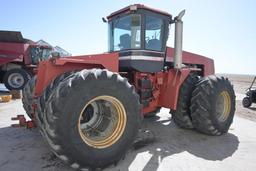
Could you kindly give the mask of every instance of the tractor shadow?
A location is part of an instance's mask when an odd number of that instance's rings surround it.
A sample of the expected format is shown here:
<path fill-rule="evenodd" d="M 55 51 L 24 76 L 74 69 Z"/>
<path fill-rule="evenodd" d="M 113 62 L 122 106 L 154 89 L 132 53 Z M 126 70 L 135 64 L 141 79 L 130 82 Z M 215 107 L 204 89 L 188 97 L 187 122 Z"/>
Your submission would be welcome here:
<path fill-rule="evenodd" d="M 117 167 L 110 170 L 125 170 L 137 168 L 137 170 L 145 170 L 143 171 L 152 170 L 157 170 L 164 159 L 168 157 L 173 158 L 178 157 L 172 155 L 186 152 L 197 157 L 205 160 L 214 161 L 221 161 L 233 155 L 238 148 L 239 144 L 239 140 L 238 137 L 230 133 L 225 134 L 221 136 L 210 136 L 199 133 L 193 130 L 186 130 L 178 128 L 173 122 L 170 115 L 166 117 L 162 117 L 156 116 L 152 118 L 144 119 L 142 129 L 152 131 L 155 137 L 155 141 L 137 150 L 134 149 L 130 150 L 125 159 L 116 166 Z M 138 169 L 134 163 L 136 163 L 135 159 L 140 161 L 142 167 Z M 148 153 L 140 159 L 139 154 Z"/>
<path fill-rule="evenodd" d="M 144 119 L 142 127 L 143 130 L 150 130 L 154 136 L 154 142 L 147 144 L 141 144 L 139 148 L 134 147 L 129 150 L 124 159 L 119 162 L 116 166 L 111 166 L 103 170 L 112 170 L 110 171 L 120 170 L 124 171 L 129 170 L 157 170 L 164 159 L 169 157 L 173 158 L 177 158 L 176 154 L 187 152 L 190 154 L 203 159 L 213 161 L 220 161 L 233 155 L 238 148 L 239 142 L 238 137 L 230 133 L 220 136 L 209 136 L 198 133 L 196 131 L 179 129 L 171 120 L 170 115 L 163 117 L 161 112 L 161 117 L 157 116 L 152 118 Z M 19 128 L 5 127 L 0 129 L 0 170 L 42 170 L 69 171 L 73 170 L 56 157 L 49 149 L 50 149 L 46 144 L 37 129 L 28 130 L 24 128 Z"/>
<path fill-rule="evenodd" d="M 256 107 L 249 107 L 248 109 L 255 111 L 256 111 Z"/>
<path fill-rule="evenodd" d="M 29 129 L 23 128 L 4 127 L 0 129 L 0 170 L 4 170 L 8 171 L 15 170 L 42 170 L 49 171 L 47 170 L 64 171 L 73 171 L 69 166 L 67 166 L 52 153 L 49 148 L 44 141 L 37 129 L 27 130 Z"/>

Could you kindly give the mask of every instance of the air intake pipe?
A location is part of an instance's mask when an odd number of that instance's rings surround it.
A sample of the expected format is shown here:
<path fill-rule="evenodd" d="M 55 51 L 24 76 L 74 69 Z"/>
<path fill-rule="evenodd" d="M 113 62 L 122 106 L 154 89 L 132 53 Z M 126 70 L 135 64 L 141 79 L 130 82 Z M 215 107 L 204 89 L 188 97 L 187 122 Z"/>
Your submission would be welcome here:
<path fill-rule="evenodd" d="M 181 69 L 182 67 L 182 46 L 183 42 L 182 44 L 183 36 L 183 24 L 182 17 L 184 16 L 185 12 L 185 10 L 184 10 L 180 12 L 178 16 L 175 17 L 173 22 L 175 23 L 175 33 L 174 50 L 174 68 L 177 69 Z"/>

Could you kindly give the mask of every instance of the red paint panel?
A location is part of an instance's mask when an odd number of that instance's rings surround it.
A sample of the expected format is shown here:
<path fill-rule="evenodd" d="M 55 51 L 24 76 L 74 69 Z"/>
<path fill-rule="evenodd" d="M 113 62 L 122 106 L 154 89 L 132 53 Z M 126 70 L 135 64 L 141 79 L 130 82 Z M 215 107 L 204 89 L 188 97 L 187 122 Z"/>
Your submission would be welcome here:
<path fill-rule="evenodd" d="M 11 62 L 19 62 L 23 63 L 23 59 L 25 59 L 26 61 L 27 56 L 27 52 L 29 45 L 29 44 L 18 43 L 14 43 L 0 42 L 0 65 L 2 65 Z"/>
<path fill-rule="evenodd" d="M 144 107 L 142 110 L 143 115 L 144 115 L 155 110 L 159 107 L 164 107 L 175 110 L 177 108 L 177 104 L 179 93 L 179 89 L 180 87 L 191 71 L 191 69 L 187 68 L 183 68 L 185 69 L 177 70 L 171 69 L 167 72 L 150 73 L 146 73 L 134 72 L 134 79 L 132 83 L 136 88 L 137 92 L 141 89 L 138 84 L 138 80 L 145 78 L 151 81 L 153 87 L 153 91 L 152 92 L 153 96 L 150 101 L 148 106 Z"/>
<path fill-rule="evenodd" d="M 185 64 L 197 64 L 202 65 L 204 66 L 203 75 L 204 76 L 211 75 L 215 73 L 214 66 L 214 61 L 211 59 L 203 56 L 188 52 L 184 51 L 183 50 L 182 57 L 183 55 L 182 62 Z M 174 52 L 174 48 L 167 47 L 167 56 L 166 61 L 169 62 L 173 62 Z"/>
<path fill-rule="evenodd" d="M 98 68 L 104 68 L 109 70 L 113 72 L 118 72 L 118 57 L 119 57 L 117 53 L 110 53 L 108 54 L 90 55 L 80 56 L 68 57 L 56 59 L 53 59 L 41 62 L 39 65 L 37 78 L 37 82 L 35 91 L 35 95 L 36 97 L 40 96 L 49 83 L 59 75 L 66 72 L 70 71 L 87 69 Z"/>
<path fill-rule="evenodd" d="M 160 88 L 160 96 L 158 102 L 158 106 L 169 108 L 175 110 L 176 110 L 178 97 L 179 93 L 179 89 L 182 84 L 189 74 L 191 70 L 188 68 L 184 68 L 186 69 L 176 70 L 172 69 L 165 73 L 163 73 L 163 83 Z"/>

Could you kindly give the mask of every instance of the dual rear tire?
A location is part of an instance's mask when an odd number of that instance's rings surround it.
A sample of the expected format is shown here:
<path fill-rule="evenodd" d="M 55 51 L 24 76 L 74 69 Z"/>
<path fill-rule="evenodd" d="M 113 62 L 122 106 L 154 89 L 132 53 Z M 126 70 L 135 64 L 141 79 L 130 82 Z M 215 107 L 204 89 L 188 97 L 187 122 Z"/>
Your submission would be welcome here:
<path fill-rule="evenodd" d="M 233 121 L 235 110 L 235 94 L 233 88 L 229 80 L 223 77 L 211 76 L 207 76 L 209 77 L 202 78 L 197 84 L 195 89 L 192 94 L 191 104 L 190 108 L 192 121 L 194 128 L 198 131 L 210 135 L 220 135 L 224 133 L 228 132 L 229 128 Z"/>
<path fill-rule="evenodd" d="M 190 74 L 181 87 L 178 101 L 178 105 L 177 110 L 173 112 L 173 120 L 179 127 L 184 128 L 191 129 L 193 128 L 200 132 L 210 135 L 220 135 L 227 132 L 233 120 L 235 109 L 235 94 L 232 86 L 228 79 L 222 77 L 214 76 L 210 76 L 199 79 L 194 74 Z"/>
<path fill-rule="evenodd" d="M 177 105 L 177 109 L 174 111 L 169 113 L 172 113 L 172 116 L 173 120 L 179 127 L 189 129 L 193 129 L 194 127 L 191 120 L 191 112 L 189 107 L 191 106 L 191 102 L 192 94 L 193 91 L 196 87 L 197 81 L 198 83 L 199 77 L 194 73 L 190 73 L 183 83 L 181 87 L 180 88 L 178 100 Z"/>

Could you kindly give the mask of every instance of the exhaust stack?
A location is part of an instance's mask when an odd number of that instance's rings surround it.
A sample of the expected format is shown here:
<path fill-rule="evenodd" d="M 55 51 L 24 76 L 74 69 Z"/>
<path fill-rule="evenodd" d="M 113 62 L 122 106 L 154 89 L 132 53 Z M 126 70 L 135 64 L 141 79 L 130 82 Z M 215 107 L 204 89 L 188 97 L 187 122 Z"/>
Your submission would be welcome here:
<path fill-rule="evenodd" d="M 183 36 L 183 24 L 182 17 L 184 16 L 185 12 L 185 10 L 184 10 L 180 12 L 179 15 L 174 18 L 175 28 L 175 34 L 174 51 L 174 68 L 177 69 L 181 69 L 182 67 L 182 46 L 183 42 L 182 44 Z"/>

